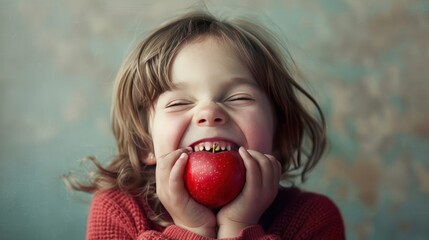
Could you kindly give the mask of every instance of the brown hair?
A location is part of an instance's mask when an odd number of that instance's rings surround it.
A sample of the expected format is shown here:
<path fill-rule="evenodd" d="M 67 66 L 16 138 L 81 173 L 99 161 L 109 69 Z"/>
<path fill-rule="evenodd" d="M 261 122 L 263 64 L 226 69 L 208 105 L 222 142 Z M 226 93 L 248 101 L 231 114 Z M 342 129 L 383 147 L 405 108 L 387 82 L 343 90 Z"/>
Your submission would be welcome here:
<path fill-rule="evenodd" d="M 245 20 L 219 20 L 206 12 L 192 12 L 162 26 L 150 35 L 133 50 L 124 62 L 117 77 L 114 92 L 112 115 L 112 126 L 119 153 L 107 167 L 102 167 L 95 158 L 88 158 L 98 167 L 88 186 L 65 177 L 72 189 L 88 192 L 116 188 L 128 193 L 145 195 L 155 214 L 162 214 L 163 210 L 155 192 L 155 166 L 144 165 L 142 159 L 147 158 L 152 151 L 152 143 L 148 128 L 148 113 L 159 95 L 172 87 L 169 75 L 170 68 L 173 60 L 183 46 L 191 42 L 206 36 L 213 37 L 232 49 L 249 69 L 260 86 L 270 99 L 276 114 L 276 129 L 274 139 L 274 153 L 283 166 L 283 178 L 292 181 L 297 175 L 304 181 L 306 175 L 318 162 L 325 148 L 325 121 L 319 106 L 313 97 L 300 86 L 291 74 L 294 68 L 294 63 L 287 51 L 283 51 L 273 35 L 261 27 Z M 313 116 L 311 111 L 299 100 L 303 97 L 314 106 L 318 117 Z"/>

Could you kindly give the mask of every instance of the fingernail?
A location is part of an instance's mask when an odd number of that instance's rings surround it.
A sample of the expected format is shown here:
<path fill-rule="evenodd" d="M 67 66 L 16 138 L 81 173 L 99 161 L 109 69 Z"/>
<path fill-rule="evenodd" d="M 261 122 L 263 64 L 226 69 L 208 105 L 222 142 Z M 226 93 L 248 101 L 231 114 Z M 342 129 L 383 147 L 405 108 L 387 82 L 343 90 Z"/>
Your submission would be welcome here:
<path fill-rule="evenodd" d="M 239 147 L 239 152 L 241 153 L 245 153 L 247 150 L 242 146 Z"/>

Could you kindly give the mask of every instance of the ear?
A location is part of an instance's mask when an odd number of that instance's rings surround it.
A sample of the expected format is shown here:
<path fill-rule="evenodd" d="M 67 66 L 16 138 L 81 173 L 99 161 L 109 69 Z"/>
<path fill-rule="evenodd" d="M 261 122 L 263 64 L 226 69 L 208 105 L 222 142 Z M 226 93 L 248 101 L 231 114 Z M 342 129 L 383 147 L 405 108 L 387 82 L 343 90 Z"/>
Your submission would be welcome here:
<path fill-rule="evenodd" d="M 140 160 L 142 163 L 149 166 L 150 165 L 155 165 L 156 163 L 156 159 L 153 153 L 151 152 L 146 155 L 147 154 L 139 154 L 141 155 Z"/>
<path fill-rule="evenodd" d="M 156 164 L 156 161 L 155 154 L 154 154 L 151 152 L 147 153 L 149 152 L 143 151 L 141 148 L 140 150 L 139 148 L 138 153 L 140 160 L 143 164 L 147 166 L 154 165 Z"/>

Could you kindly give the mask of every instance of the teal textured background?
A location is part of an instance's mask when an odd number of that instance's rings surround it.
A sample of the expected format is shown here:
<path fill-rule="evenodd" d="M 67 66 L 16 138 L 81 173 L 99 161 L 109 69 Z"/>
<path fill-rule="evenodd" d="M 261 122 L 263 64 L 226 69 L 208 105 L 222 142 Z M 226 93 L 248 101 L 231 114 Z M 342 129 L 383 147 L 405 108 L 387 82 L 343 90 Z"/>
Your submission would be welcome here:
<path fill-rule="evenodd" d="M 338 204 L 345 220 L 348 239 L 429 239 L 429 1 L 421 0 L 354 0 L 224 1 L 205 1 L 208 9 L 220 16 L 242 15 L 255 17 L 286 40 L 292 54 L 307 80 L 305 84 L 321 103 L 328 121 L 330 149 L 303 187 L 310 190 L 326 194 Z M 0 239 L 84 239 L 90 196 L 68 192 L 60 177 L 71 170 L 82 170 L 78 160 L 88 155 L 94 155 L 104 162 L 115 152 L 113 139 L 109 127 L 111 93 L 113 81 L 122 60 L 134 44 L 157 25 L 195 5 L 196 1 L 33 0 L 0 1 Z"/>

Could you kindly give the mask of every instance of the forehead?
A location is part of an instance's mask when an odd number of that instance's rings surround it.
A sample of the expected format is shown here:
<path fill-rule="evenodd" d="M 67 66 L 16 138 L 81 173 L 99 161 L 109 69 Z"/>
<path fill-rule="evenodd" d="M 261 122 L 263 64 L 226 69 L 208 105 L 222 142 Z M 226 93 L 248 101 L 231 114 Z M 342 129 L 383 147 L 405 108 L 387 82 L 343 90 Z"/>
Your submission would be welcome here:
<path fill-rule="evenodd" d="M 230 42 L 219 37 L 207 36 L 203 36 L 205 37 L 200 37 L 191 41 L 187 43 L 182 47 L 178 51 L 175 58 L 174 57 L 173 62 L 177 61 L 178 58 L 186 56 L 187 58 L 201 56 L 205 54 L 206 57 L 211 59 L 220 58 L 224 61 L 226 60 L 231 61 L 241 62 L 241 59 L 239 59 L 239 56 Z"/>
<path fill-rule="evenodd" d="M 251 79 L 252 77 L 249 70 L 237 53 L 227 42 L 211 37 L 204 38 L 195 40 L 187 44 L 179 50 L 172 63 L 170 74 L 171 79 L 174 84 L 193 77 L 206 76 L 214 79 L 225 76 L 236 78 L 246 78 Z"/>

